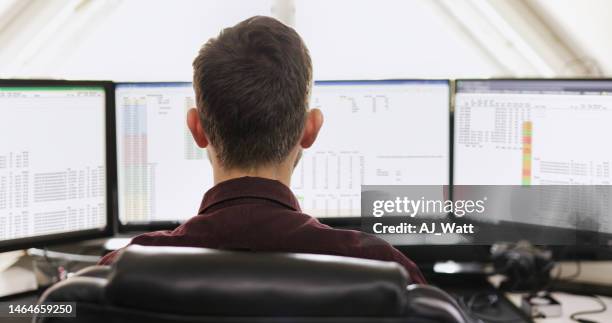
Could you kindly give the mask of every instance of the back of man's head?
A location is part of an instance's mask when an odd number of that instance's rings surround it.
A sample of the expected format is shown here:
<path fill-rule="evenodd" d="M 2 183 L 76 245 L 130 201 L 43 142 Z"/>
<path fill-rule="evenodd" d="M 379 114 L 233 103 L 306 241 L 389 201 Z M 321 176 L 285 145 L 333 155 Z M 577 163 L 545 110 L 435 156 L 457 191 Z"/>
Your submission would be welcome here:
<path fill-rule="evenodd" d="M 194 86 L 201 124 L 211 145 L 215 148 L 218 161 L 224 168 L 241 168 L 245 169 L 282 162 L 299 141 L 303 130 L 308 106 L 308 99 L 312 78 L 312 66 L 308 50 L 299 35 L 291 28 L 272 18 L 257 16 L 248 19 L 222 31 L 217 38 L 209 40 L 201 49 L 193 64 L 194 70 Z"/>

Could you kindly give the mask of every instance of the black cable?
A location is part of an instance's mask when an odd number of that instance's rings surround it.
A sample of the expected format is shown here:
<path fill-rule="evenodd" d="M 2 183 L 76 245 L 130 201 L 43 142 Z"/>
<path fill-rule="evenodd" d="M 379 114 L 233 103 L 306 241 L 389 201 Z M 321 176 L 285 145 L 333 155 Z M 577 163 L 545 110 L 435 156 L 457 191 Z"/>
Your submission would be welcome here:
<path fill-rule="evenodd" d="M 581 315 L 593 314 L 597 314 L 605 312 L 607 309 L 607 307 L 604 301 L 596 295 L 589 295 L 601 305 L 601 307 L 597 309 L 591 310 L 579 311 L 575 312 L 570 315 L 570 319 L 577 322 L 582 323 L 596 323 L 596 321 L 585 319 L 581 319 L 576 317 L 576 316 Z"/>

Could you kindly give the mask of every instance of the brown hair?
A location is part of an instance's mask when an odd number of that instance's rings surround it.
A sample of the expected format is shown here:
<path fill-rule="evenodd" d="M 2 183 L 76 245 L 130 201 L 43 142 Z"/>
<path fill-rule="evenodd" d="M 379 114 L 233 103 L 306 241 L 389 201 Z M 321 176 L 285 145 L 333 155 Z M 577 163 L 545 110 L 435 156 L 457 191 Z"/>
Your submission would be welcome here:
<path fill-rule="evenodd" d="M 193 81 L 201 122 L 210 142 L 217 150 L 217 156 L 223 166 L 229 168 L 249 168 L 283 161 L 298 142 L 303 131 L 308 104 L 309 91 L 312 80 L 312 66 L 309 52 L 303 41 L 296 31 L 273 18 L 260 16 L 255 16 L 223 30 L 217 37 L 209 40 L 200 50 L 193 63 L 194 72 Z"/>

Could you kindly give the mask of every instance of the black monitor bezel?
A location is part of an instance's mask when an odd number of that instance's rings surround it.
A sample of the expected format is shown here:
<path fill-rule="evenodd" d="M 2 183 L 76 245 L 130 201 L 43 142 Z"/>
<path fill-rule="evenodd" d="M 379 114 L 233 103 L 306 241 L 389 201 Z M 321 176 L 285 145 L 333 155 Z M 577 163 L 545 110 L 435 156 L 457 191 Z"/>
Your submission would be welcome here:
<path fill-rule="evenodd" d="M 448 90 L 448 101 L 449 105 L 448 110 L 450 114 L 452 108 L 453 90 L 452 86 L 453 82 L 449 79 L 423 79 L 415 78 L 413 79 L 362 79 L 358 80 L 352 79 L 341 79 L 315 80 L 313 84 L 320 83 L 340 83 L 353 82 L 357 83 L 380 82 L 435 82 L 446 83 Z M 171 230 L 182 224 L 182 221 L 154 221 L 143 223 L 138 223 L 130 222 L 123 224 L 117 216 L 117 224 L 118 232 L 123 233 L 162 230 Z M 361 217 L 357 216 L 353 217 L 321 217 L 317 218 L 321 223 L 340 228 L 359 228 L 361 224 Z M 449 115 L 448 153 L 449 159 L 448 163 L 449 171 L 448 185 L 452 186 L 452 140 L 453 118 Z M 116 82 L 115 86 L 127 85 L 168 84 L 192 84 L 192 82 L 178 81 L 165 81 L 161 82 Z"/>
<path fill-rule="evenodd" d="M 42 248 L 52 245 L 68 243 L 97 238 L 109 237 L 114 234 L 115 220 L 117 217 L 117 184 L 116 161 L 115 122 L 115 98 L 114 83 L 110 81 L 87 81 L 65 80 L 23 79 L 0 79 L 0 87 L 62 87 L 66 86 L 83 87 L 100 87 L 104 89 L 105 93 L 105 135 L 106 145 L 105 149 L 106 169 L 107 174 L 106 181 L 106 218 L 107 222 L 105 227 L 101 229 L 91 229 L 78 231 L 37 236 L 0 241 L 0 252 L 38 247 Z"/>

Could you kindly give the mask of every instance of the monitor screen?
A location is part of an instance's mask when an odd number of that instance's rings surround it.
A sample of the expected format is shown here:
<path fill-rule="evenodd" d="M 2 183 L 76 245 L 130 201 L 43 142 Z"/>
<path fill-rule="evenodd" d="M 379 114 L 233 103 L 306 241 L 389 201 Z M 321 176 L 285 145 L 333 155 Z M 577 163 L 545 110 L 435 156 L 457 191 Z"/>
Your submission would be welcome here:
<path fill-rule="evenodd" d="M 139 224 L 164 221 L 181 222 L 197 214 L 198 209 L 204 193 L 213 185 L 212 169 L 206 155 L 206 151 L 197 147 L 186 124 L 186 114 L 189 109 L 195 107 L 194 93 L 191 83 L 128 83 L 116 85 L 117 146 L 118 166 L 119 218 L 121 224 Z"/>
<path fill-rule="evenodd" d="M 389 80 L 385 81 L 328 81 L 316 82 L 310 105 L 321 110 L 324 117 L 324 123 L 316 142 L 311 148 L 304 151 L 301 161 L 297 166 L 292 179 L 292 188 L 305 212 L 318 217 L 358 217 L 361 213 L 361 185 L 449 185 L 449 81 Z"/>
<path fill-rule="evenodd" d="M 381 185 L 447 185 L 449 181 L 449 82 L 444 80 L 436 81 L 395 80 L 391 81 L 324 81 L 315 83 L 310 103 L 310 107 L 322 109 L 324 124 L 315 144 L 304 152 L 294 172 L 291 187 L 305 213 L 318 217 L 356 217 L 360 215 L 360 192 L 362 184 Z M 148 223 L 158 221 L 184 221 L 196 214 L 203 195 L 213 185 L 212 170 L 205 152 L 196 146 L 186 125 L 186 111 L 195 105 L 193 89 L 190 83 L 151 83 L 129 84 L 117 84 L 116 94 L 120 222 L 124 224 Z"/>
<path fill-rule="evenodd" d="M 0 139 L 0 189 L 0 245 L 5 247 L 17 242 L 26 240 L 85 231 L 103 231 L 107 226 L 107 183 L 108 177 L 106 157 L 106 92 L 103 85 L 82 86 L 49 82 L 49 85 L 14 85 L 0 84 Z"/>
<path fill-rule="evenodd" d="M 596 185 L 609 185 L 612 180 L 610 169 L 612 158 L 612 149 L 607 149 L 612 133 L 612 81 L 502 80 L 485 81 L 457 81 L 457 91 L 455 101 L 455 152 L 454 185 L 564 185 L 573 184 Z"/>
<path fill-rule="evenodd" d="M 525 209 L 519 212 L 520 205 L 513 203 L 495 214 L 501 220 L 574 229 L 612 232 L 612 222 L 609 217 L 609 186 L 612 181 L 611 165 L 612 161 L 612 151 L 609 141 L 612 135 L 612 81 L 598 80 L 460 80 L 456 83 L 454 138 L 454 185 L 494 185 L 502 193 L 502 186 L 539 187 L 538 191 L 528 191 L 538 198 L 537 212 Z M 588 191 L 575 185 L 588 186 L 594 190 Z M 520 196 L 518 189 L 514 189 L 513 194 Z"/>

